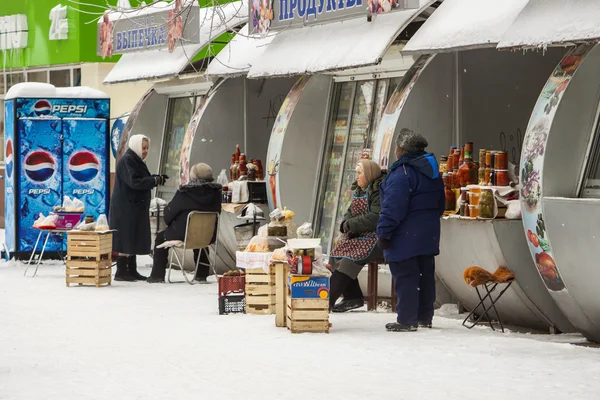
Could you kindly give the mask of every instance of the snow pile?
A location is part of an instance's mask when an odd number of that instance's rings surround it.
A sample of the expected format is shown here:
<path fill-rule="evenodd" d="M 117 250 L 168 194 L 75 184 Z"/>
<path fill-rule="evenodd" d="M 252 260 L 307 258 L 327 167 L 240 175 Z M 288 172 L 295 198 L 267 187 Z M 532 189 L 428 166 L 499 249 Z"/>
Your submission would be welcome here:
<path fill-rule="evenodd" d="M 600 1 L 596 0 L 530 0 L 518 17 L 499 43 L 498 48 L 531 47 L 543 47 L 554 44 L 591 40 L 596 40 L 600 38 Z"/>
<path fill-rule="evenodd" d="M 275 37 L 276 33 L 271 33 L 265 36 L 248 34 L 248 25 L 245 25 L 240 31 L 218 55 L 212 60 L 207 69 L 206 75 L 211 76 L 238 76 L 247 73 L 254 61 L 261 58 L 267 47 Z"/>
<path fill-rule="evenodd" d="M 17 98 L 54 98 L 65 99 L 70 98 L 99 99 L 108 99 L 109 97 L 106 93 L 89 87 L 73 87 L 57 88 L 53 85 L 45 83 L 26 82 L 17 84 L 11 87 L 5 97 L 6 100 Z"/>
<path fill-rule="evenodd" d="M 408 42 L 403 51 L 409 52 L 432 53 L 464 49 L 495 47 L 509 27 L 526 4 L 528 0 L 445 0 L 440 6 Z"/>
<path fill-rule="evenodd" d="M 185 68 L 199 51 L 222 34 L 246 22 L 248 15 L 248 3 L 244 0 L 231 2 L 220 6 L 200 8 L 199 21 L 199 36 L 200 40 L 198 44 L 177 45 L 171 54 L 166 48 L 123 54 L 118 62 L 104 80 L 105 84 L 176 76 Z"/>
<path fill-rule="evenodd" d="M 257 59 L 250 69 L 248 76 L 254 78 L 270 76 L 285 76 L 303 74 L 309 74 L 378 64 L 393 41 L 412 20 L 433 2 L 429 0 L 420 0 L 420 8 L 400 11 L 387 14 L 380 14 L 373 18 L 372 22 L 367 21 L 366 16 L 343 21 L 305 27 L 301 29 L 290 29 L 280 32 L 271 42 L 264 53 Z"/>
<path fill-rule="evenodd" d="M 406 334 L 385 332 L 384 324 L 394 319 L 394 314 L 357 312 L 331 315 L 332 329 L 330 334 L 292 334 L 285 329 L 275 327 L 274 316 L 238 315 L 218 316 L 217 311 L 217 285 L 177 285 L 113 282 L 111 287 L 65 287 L 63 267 L 42 265 L 36 278 L 23 278 L 23 268 L 0 264 L 0 398 L 13 400 L 46 399 L 134 399 L 289 400 L 317 398 L 350 400 L 385 399 L 503 400 L 508 399 L 597 399 L 600 388 L 600 351 L 559 342 L 581 341 L 578 336 L 558 336 L 509 333 L 503 334 L 479 327 L 469 330 L 461 326 L 461 320 L 435 316 L 434 328 Z M 141 273 L 148 274 L 148 268 L 141 268 Z"/>

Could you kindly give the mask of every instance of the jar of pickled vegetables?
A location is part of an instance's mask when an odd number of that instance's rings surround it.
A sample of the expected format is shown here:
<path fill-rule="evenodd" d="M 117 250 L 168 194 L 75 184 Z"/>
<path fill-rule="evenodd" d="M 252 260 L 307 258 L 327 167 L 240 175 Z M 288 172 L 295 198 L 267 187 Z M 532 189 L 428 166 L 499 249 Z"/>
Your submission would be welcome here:
<path fill-rule="evenodd" d="M 479 204 L 479 217 L 483 218 L 490 219 L 494 218 L 495 204 L 494 194 L 492 189 L 487 189 L 483 188 L 480 195 Z"/>

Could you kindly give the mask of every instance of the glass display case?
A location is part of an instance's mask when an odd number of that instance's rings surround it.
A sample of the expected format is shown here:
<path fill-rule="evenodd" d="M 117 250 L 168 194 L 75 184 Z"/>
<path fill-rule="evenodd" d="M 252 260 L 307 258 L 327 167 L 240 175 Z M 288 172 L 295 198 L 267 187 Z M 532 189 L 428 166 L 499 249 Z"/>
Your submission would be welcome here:
<path fill-rule="evenodd" d="M 352 186 L 356 177 L 356 167 L 365 149 L 372 149 L 375 134 L 386 104 L 394 89 L 400 82 L 401 78 L 386 79 L 336 83 L 334 90 L 326 144 L 323 156 L 323 166 L 315 221 L 316 233 L 321 239 L 321 243 L 324 252 L 328 253 L 341 236 L 339 228 L 344 216 L 350 205 L 352 197 Z"/>

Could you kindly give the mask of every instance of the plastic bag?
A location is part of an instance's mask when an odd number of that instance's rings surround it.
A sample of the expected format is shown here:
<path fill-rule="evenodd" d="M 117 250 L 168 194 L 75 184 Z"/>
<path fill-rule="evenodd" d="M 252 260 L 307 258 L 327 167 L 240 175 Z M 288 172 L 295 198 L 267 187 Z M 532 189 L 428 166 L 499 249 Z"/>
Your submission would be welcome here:
<path fill-rule="evenodd" d="M 73 210 L 71 211 L 78 212 L 84 212 L 85 210 L 85 206 L 83 202 L 81 200 L 77 199 L 73 199 Z"/>
<path fill-rule="evenodd" d="M 288 262 L 288 258 L 287 251 L 290 249 L 286 247 L 281 247 L 283 248 L 275 249 L 270 260 L 274 261 Z"/>
<path fill-rule="evenodd" d="M 256 236 L 250 240 L 250 241 L 248 245 L 245 250 L 247 252 L 253 252 L 257 253 L 259 252 L 266 253 L 270 252 L 268 244 L 268 239 L 264 237 Z"/>
<path fill-rule="evenodd" d="M 58 215 L 54 214 L 51 214 L 45 218 L 40 224 L 37 228 L 44 229 L 55 229 L 56 227 L 56 222 L 58 219 Z"/>
<path fill-rule="evenodd" d="M 41 226 L 44 221 L 46 217 L 41 213 L 40 212 L 38 219 L 35 220 L 37 221 L 34 221 L 33 227 L 37 227 Z"/>
<path fill-rule="evenodd" d="M 514 183 L 516 185 L 520 184 L 519 183 L 518 167 L 514 164 L 509 162 L 509 166 L 508 170 L 510 181 Z"/>
<path fill-rule="evenodd" d="M 62 207 L 64 211 L 71 211 L 74 209 L 74 205 L 72 200 L 71 200 L 69 196 L 64 196 Z"/>
<path fill-rule="evenodd" d="M 505 214 L 506 219 L 510 219 L 513 220 L 517 219 L 521 219 L 521 209 L 520 204 L 518 200 L 511 200 L 513 201 L 509 201 L 507 206 L 507 210 Z"/>
<path fill-rule="evenodd" d="M 268 236 L 268 225 L 264 225 L 258 229 L 257 236 L 260 237 L 267 238 Z"/>
<path fill-rule="evenodd" d="M 278 207 L 269 214 L 270 219 L 273 221 L 281 221 L 284 219 L 284 215 L 282 211 Z"/>
<path fill-rule="evenodd" d="M 310 223 L 307 222 L 303 224 L 296 230 L 297 237 L 300 238 L 312 238 L 313 234 L 313 232 L 312 227 Z"/>
<path fill-rule="evenodd" d="M 108 223 L 107 218 L 105 214 L 101 214 L 96 222 L 95 231 L 101 231 L 99 232 L 107 231 L 110 229 Z"/>
<path fill-rule="evenodd" d="M 223 186 L 228 186 L 229 182 L 227 176 L 226 170 L 224 169 L 222 169 L 216 180 L 217 183 L 222 185 Z"/>

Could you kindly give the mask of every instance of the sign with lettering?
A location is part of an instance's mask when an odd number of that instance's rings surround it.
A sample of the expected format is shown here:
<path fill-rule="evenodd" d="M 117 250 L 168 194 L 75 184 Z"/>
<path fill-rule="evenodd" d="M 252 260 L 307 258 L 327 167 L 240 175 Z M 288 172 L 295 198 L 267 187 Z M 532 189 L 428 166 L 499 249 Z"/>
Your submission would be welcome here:
<path fill-rule="evenodd" d="M 67 6 L 63 6 L 59 3 L 57 6 L 51 9 L 49 17 L 51 21 L 51 25 L 49 35 L 49 40 L 64 40 L 68 39 L 68 27 L 67 10 Z"/>
<path fill-rule="evenodd" d="M 249 13 L 252 23 L 251 28 L 254 33 L 266 33 L 270 30 L 278 30 L 286 28 L 300 27 L 317 23 L 354 18 L 363 16 L 367 19 L 368 14 L 379 14 L 398 10 L 415 9 L 419 8 L 419 0 L 250 0 L 249 5 Z"/>
<path fill-rule="evenodd" d="M 123 54 L 143 50 L 162 48 L 168 48 L 172 53 L 178 41 L 183 40 L 187 44 L 196 44 L 200 43 L 199 30 L 200 22 L 199 9 L 197 5 L 182 7 L 182 0 L 174 0 L 169 7 L 161 8 L 154 12 L 136 16 L 135 12 L 122 13 L 118 12 L 105 14 L 98 25 L 97 54 L 107 58 L 114 54 Z"/>
<path fill-rule="evenodd" d="M 0 17 L 0 50 L 19 49 L 26 48 L 28 40 L 28 31 L 27 16 L 24 14 L 20 14 L 14 15 Z"/>

